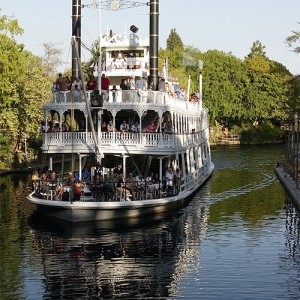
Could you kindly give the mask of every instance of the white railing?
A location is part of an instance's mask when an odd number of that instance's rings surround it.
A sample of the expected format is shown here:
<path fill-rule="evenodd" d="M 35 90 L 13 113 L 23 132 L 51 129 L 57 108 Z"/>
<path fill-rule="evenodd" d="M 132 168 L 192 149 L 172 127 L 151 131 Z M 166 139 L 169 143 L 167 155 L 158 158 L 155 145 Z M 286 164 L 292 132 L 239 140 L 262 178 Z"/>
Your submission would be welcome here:
<path fill-rule="evenodd" d="M 194 111 L 199 110 L 199 106 L 197 102 L 191 102 L 181 99 L 176 98 L 170 95 L 163 92 L 155 91 L 145 91 L 139 92 L 136 90 L 123 90 L 119 89 L 115 91 L 109 89 L 107 99 L 104 103 L 104 108 L 106 105 L 106 103 L 126 103 L 130 104 L 145 103 L 155 104 L 160 105 L 175 106 L 180 109 Z M 73 92 L 67 91 L 59 91 L 53 93 L 53 99 L 52 103 L 56 105 L 64 104 L 69 103 L 84 103 L 85 101 L 84 96 L 82 91 L 79 96 L 75 96 Z M 92 91 L 87 91 L 87 98 L 89 102 L 91 98 Z M 107 91 L 101 91 L 106 95 Z"/>
<path fill-rule="evenodd" d="M 138 149 L 151 148 L 160 150 L 159 149 L 167 147 L 169 149 L 173 148 L 177 149 L 180 147 L 187 147 L 192 145 L 199 144 L 204 141 L 204 136 L 201 132 L 194 134 L 187 135 L 173 134 L 152 133 L 112 132 L 101 132 L 100 139 L 101 137 L 100 146 L 116 146 L 134 146 Z M 43 145 L 48 147 L 63 146 L 81 146 L 86 145 L 86 147 L 94 148 L 94 144 L 92 132 L 52 132 L 43 134 Z"/>

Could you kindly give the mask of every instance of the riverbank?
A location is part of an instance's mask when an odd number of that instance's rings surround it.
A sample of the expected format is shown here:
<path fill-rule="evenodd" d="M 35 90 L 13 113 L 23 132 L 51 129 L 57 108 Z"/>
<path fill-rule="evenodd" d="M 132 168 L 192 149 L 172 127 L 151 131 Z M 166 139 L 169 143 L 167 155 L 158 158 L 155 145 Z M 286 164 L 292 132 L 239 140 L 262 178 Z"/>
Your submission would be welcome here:
<path fill-rule="evenodd" d="M 278 166 L 275 166 L 275 172 L 278 178 L 284 186 L 287 191 L 292 199 L 293 199 L 298 208 L 299 210 L 300 208 L 300 188 L 299 190 L 296 183 L 289 174 L 284 171 L 284 169 Z"/>

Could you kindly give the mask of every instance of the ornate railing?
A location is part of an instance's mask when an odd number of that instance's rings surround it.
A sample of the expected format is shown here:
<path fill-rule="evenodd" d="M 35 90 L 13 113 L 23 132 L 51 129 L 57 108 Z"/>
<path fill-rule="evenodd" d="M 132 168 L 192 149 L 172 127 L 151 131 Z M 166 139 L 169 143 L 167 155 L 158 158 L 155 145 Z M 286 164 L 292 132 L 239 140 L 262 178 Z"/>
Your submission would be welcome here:
<path fill-rule="evenodd" d="M 161 147 L 175 148 L 185 147 L 189 147 L 193 145 L 198 145 L 205 141 L 206 137 L 204 132 L 200 132 L 193 134 L 184 135 L 176 134 L 148 133 L 115 132 L 100 132 L 100 146 L 104 147 L 105 146 L 135 146 L 139 149 L 152 147 L 158 149 Z M 70 146 L 90 147 L 94 148 L 94 144 L 92 132 L 53 132 L 49 133 L 44 133 L 43 138 L 43 147 Z M 98 133 L 96 133 L 97 137 Z"/>
<path fill-rule="evenodd" d="M 190 102 L 183 99 L 179 99 L 165 93 L 157 91 L 144 91 L 140 92 L 135 90 L 110 90 L 108 91 L 103 91 L 106 101 L 104 101 L 104 108 L 106 104 L 115 103 L 126 103 L 130 104 L 144 103 L 148 103 L 160 105 L 168 105 L 175 106 L 181 108 L 195 111 L 199 109 L 199 106 L 197 102 Z M 53 93 L 53 97 L 51 103 L 57 105 L 71 103 L 85 103 L 83 92 L 82 92 L 76 97 L 73 92 L 67 91 L 59 91 Z M 87 91 L 87 98 L 89 102 L 91 98 L 92 91 Z"/>

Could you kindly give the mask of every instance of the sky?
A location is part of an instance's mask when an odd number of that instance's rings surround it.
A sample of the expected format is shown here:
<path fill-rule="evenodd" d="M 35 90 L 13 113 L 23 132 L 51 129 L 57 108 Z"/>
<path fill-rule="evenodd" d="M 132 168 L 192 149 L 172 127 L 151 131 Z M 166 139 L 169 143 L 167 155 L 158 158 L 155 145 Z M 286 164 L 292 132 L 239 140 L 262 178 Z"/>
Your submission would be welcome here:
<path fill-rule="evenodd" d="M 166 41 L 170 33 L 171 29 L 175 29 L 181 38 L 184 45 L 193 46 L 203 52 L 214 49 L 228 53 L 242 59 L 249 54 L 252 44 L 257 40 L 264 44 L 267 57 L 284 65 L 293 74 L 300 74 L 300 55 L 296 56 L 284 42 L 286 37 L 292 34 L 292 30 L 300 31 L 300 1 L 296 0 L 159 0 L 159 46 L 166 49 Z M 72 0 L 2 0 L 0 3 L 1 15 L 13 16 L 19 21 L 19 25 L 24 29 L 24 33 L 21 37 L 17 37 L 17 41 L 25 44 L 25 48 L 36 55 L 43 55 L 42 43 L 56 42 L 64 51 L 63 60 L 68 62 L 59 70 L 62 72 L 71 67 L 71 55 L 70 48 L 72 21 L 71 17 L 72 11 Z M 102 10 L 100 21 L 98 9 L 90 7 L 82 8 L 82 41 L 89 46 L 98 38 L 100 23 L 102 35 L 110 28 L 116 33 L 124 33 L 124 28 L 127 27 L 127 35 L 132 24 L 139 28 L 138 35 L 142 38 L 149 36 L 149 6 L 142 5 L 138 7 L 119 11 Z M 88 60 L 90 56 L 88 52 L 82 51 L 82 61 Z M 87 5 L 91 4 L 93 0 L 81 0 L 81 4 Z M 139 0 L 138 3 L 146 3 L 146 0 Z M 102 0 L 102 5 L 106 2 Z"/>

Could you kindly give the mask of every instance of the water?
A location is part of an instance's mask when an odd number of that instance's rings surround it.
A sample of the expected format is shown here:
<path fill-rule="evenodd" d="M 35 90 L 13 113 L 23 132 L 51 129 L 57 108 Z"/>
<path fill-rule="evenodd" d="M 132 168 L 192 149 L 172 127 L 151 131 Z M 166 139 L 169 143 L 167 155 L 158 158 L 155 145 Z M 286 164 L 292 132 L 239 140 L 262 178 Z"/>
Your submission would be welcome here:
<path fill-rule="evenodd" d="M 299 299 L 300 258 L 299 243 L 299 215 L 284 189 L 274 174 L 273 168 L 277 161 L 284 162 L 285 146 L 259 146 L 218 147 L 212 149 L 212 156 L 216 166 L 213 176 L 186 206 L 171 216 L 160 216 L 138 220 L 82 224 L 75 226 L 38 217 L 34 212 L 34 208 L 25 201 L 25 195 L 30 191 L 30 175 L 11 175 L 0 178 L 0 255 L 0 299 L 164 299 Z"/>

